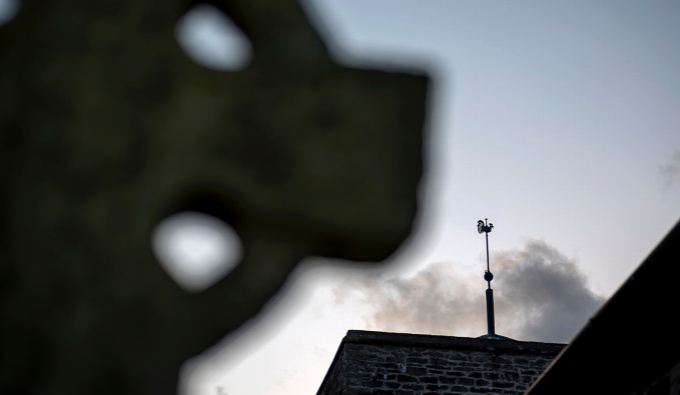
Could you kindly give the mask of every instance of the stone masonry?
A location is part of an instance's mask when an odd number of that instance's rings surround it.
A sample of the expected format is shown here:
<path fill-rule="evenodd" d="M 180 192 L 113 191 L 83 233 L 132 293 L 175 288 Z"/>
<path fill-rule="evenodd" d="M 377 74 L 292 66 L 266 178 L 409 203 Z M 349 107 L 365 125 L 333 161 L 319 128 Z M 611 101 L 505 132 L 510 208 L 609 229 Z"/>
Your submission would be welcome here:
<path fill-rule="evenodd" d="M 343 340 L 317 395 L 444 395 L 489 394 L 518 395 L 524 393 L 560 352 L 564 348 L 563 344 L 516 341 L 508 338 L 491 339 L 482 337 L 473 338 L 376 332 L 350 330 Z"/>

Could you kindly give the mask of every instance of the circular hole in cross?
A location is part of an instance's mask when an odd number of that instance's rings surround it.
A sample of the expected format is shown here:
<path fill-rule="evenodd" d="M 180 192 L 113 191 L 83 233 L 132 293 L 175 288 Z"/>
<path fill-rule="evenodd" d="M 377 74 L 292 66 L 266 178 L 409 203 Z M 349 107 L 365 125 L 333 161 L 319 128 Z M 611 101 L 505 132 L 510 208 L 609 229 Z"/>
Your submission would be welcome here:
<path fill-rule="evenodd" d="M 152 235 L 152 247 L 160 264 L 169 275 L 184 289 L 189 292 L 200 292 L 210 287 L 223 278 L 236 267 L 241 260 L 243 252 L 242 243 L 235 231 L 224 222 L 212 216 L 196 212 L 187 211 L 173 215 L 160 222 L 156 227 Z"/>
<path fill-rule="evenodd" d="M 178 22 L 176 26 L 176 39 L 187 56 L 200 65 L 209 69 L 221 71 L 237 71 L 245 68 L 251 60 L 252 50 L 250 42 L 240 29 L 223 13 L 213 6 L 206 4 L 200 4 L 191 8 Z"/>

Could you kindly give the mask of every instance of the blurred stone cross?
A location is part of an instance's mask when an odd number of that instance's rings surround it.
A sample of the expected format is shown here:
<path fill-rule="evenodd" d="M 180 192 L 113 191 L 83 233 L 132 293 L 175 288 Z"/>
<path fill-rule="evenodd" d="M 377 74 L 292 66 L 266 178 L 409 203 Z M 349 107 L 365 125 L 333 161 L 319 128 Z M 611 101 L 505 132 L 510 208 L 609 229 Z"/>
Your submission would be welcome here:
<path fill-rule="evenodd" d="M 0 394 L 170 394 L 176 392 L 179 367 L 255 315 L 279 289 L 299 261 L 311 255 L 370 263 L 384 262 L 410 234 L 418 206 L 418 190 L 423 170 L 422 149 L 429 79 L 423 74 L 350 68 L 335 64 L 299 4 L 293 0 L 212 1 L 249 37 L 255 53 L 246 69 L 230 73 L 208 70 L 189 60 L 173 37 L 176 23 L 196 2 L 173 0 L 161 3 L 143 0 L 70 0 L 55 2 L 23 2 L 15 18 L 0 28 L 0 260 Z M 191 209 L 221 218 L 237 232 L 243 244 L 243 260 L 229 275 L 202 293 L 187 293 L 160 267 L 149 243 L 154 226 L 170 215 Z"/>

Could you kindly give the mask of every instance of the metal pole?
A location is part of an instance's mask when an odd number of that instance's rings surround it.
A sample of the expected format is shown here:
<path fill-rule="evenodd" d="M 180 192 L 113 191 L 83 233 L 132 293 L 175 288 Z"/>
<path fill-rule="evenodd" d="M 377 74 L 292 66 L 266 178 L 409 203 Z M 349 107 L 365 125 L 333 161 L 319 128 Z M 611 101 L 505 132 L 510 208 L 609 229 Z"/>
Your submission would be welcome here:
<path fill-rule="evenodd" d="M 493 290 L 489 287 L 486 291 L 487 314 L 488 330 L 488 335 L 494 335 L 495 333 L 494 305 L 493 294 Z"/>

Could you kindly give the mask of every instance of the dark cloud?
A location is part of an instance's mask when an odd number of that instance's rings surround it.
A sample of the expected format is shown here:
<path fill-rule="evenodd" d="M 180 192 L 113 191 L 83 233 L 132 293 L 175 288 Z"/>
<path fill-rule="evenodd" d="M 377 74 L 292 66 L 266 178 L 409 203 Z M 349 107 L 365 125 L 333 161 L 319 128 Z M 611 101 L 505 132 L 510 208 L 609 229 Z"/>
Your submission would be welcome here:
<path fill-rule="evenodd" d="M 371 329 L 394 332 L 441 334 L 457 333 L 470 327 L 485 328 L 485 323 L 479 316 L 479 307 L 484 306 L 483 291 L 479 291 L 480 280 L 471 288 L 469 279 L 457 276 L 451 264 L 440 263 L 431 265 L 410 278 L 390 277 L 379 275 L 371 275 L 355 280 L 356 282 L 336 291 L 337 301 L 344 301 L 349 295 L 347 289 L 353 290 L 352 295 L 372 307 L 373 312 L 368 322 Z"/>
<path fill-rule="evenodd" d="M 576 262 L 542 241 L 531 241 L 521 250 L 506 251 L 491 255 L 491 268 L 495 275 L 493 282 L 496 317 L 496 333 L 519 340 L 568 343 L 604 302 L 604 298 L 593 293 L 588 287 L 585 275 L 580 272 Z M 474 337 L 486 334 L 485 290 L 487 285 L 482 278 L 483 272 L 474 276 L 457 274 L 455 264 L 438 263 L 431 265 L 410 277 L 375 275 L 365 277 L 348 286 L 335 290 L 339 303 L 346 298 L 357 298 L 371 307 L 372 315 L 368 318 L 370 329 L 395 332 L 438 334 Z"/>
<path fill-rule="evenodd" d="M 604 302 L 605 298 L 594 293 L 588 288 L 586 277 L 579 269 L 574 259 L 570 259 L 553 247 L 542 241 L 531 241 L 526 244 L 523 250 L 509 251 L 495 255 L 494 262 L 498 268 L 497 283 L 494 287 L 498 289 L 497 306 L 497 327 L 507 327 L 509 332 L 525 340 L 569 342 L 594 314 Z"/>

